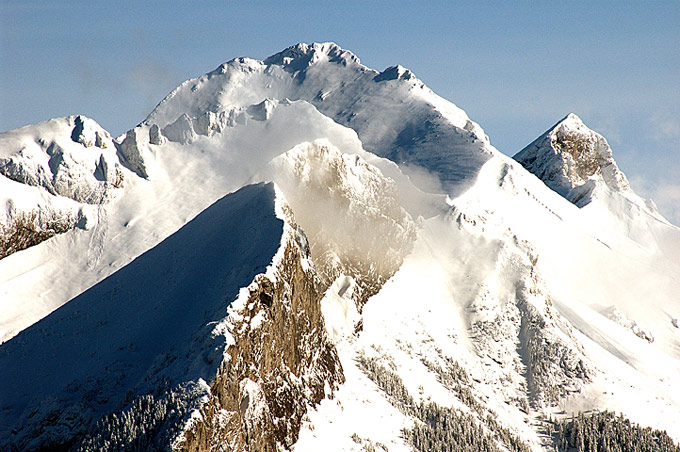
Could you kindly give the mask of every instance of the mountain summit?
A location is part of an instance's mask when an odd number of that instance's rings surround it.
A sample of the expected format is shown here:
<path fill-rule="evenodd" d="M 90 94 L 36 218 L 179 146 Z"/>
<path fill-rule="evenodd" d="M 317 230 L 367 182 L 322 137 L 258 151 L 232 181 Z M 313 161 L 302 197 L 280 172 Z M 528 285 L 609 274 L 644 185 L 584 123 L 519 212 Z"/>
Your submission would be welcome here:
<path fill-rule="evenodd" d="M 669 222 L 660 215 L 653 201 L 643 199 L 633 191 L 625 175 L 619 168 L 613 156 L 612 150 L 603 136 L 588 128 L 576 114 L 571 113 L 517 154 L 513 158 L 544 182 L 547 186 L 583 210 L 591 225 L 599 224 L 609 237 L 602 240 L 611 241 L 611 233 L 619 234 L 644 246 L 664 253 L 664 246 L 659 246 L 658 237 L 665 234 L 666 227 L 659 225 Z M 678 245 L 672 245 L 673 250 Z"/>
<path fill-rule="evenodd" d="M 365 150 L 398 163 L 405 173 L 415 175 L 429 173 L 449 191 L 462 191 L 485 162 L 495 153 L 481 127 L 470 119 L 463 110 L 435 94 L 405 68 L 391 67 L 381 72 L 363 66 L 355 55 L 332 43 L 295 45 L 262 61 L 245 58 L 231 60 L 206 75 L 185 82 L 162 101 L 141 126 L 138 136 L 148 136 L 146 130 L 160 130 L 171 139 L 188 139 L 200 135 L 208 135 L 240 120 L 241 111 L 260 109 L 265 116 L 272 101 L 304 101 L 335 122 L 356 131 Z"/>
<path fill-rule="evenodd" d="M 680 439 L 680 232 L 632 191 L 604 139 L 571 114 L 512 159 L 498 152 L 480 127 L 455 105 L 435 94 L 409 70 L 396 64 L 380 72 L 364 66 L 354 54 L 332 43 L 297 44 L 263 60 L 236 58 L 175 88 L 143 121 L 115 140 L 92 120 L 81 116 L 59 118 L 0 134 L 0 422 L 0 450 L 294 451 L 338 450 L 429 451 L 570 451 L 608 444 L 612 450 L 680 451 L 673 442 Z"/>
<path fill-rule="evenodd" d="M 611 190 L 621 192 L 630 189 L 628 181 L 615 162 L 609 145 L 604 137 L 588 128 L 576 114 L 571 113 L 513 157 L 528 170 L 545 182 L 549 187 L 573 202 L 579 204 L 576 193 L 580 193 L 580 189 L 589 179 L 604 184 Z"/>

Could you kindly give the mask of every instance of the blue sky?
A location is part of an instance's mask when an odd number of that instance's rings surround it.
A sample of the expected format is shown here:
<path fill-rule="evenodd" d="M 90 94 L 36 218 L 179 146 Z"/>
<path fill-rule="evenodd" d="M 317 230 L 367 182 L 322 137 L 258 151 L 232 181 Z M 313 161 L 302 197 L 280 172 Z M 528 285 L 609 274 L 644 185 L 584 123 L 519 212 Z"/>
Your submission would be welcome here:
<path fill-rule="evenodd" d="M 433 90 L 463 108 L 471 118 L 482 125 L 496 147 L 511 156 L 568 113 L 576 112 L 586 124 L 605 136 L 613 147 L 615 157 L 638 193 L 655 198 L 665 216 L 680 224 L 680 1 L 614 2 L 499 2 L 261 1 L 176 1 L 110 2 L 0 1 L 0 131 L 68 114 L 86 114 L 117 136 L 139 123 L 170 90 L 186 79 L 200 75 L 239 55 L 261 59 L 298 42 L 332 41 L 356 53 L 365 65 L 380 70 L 397 63 L 409 68 Z"/>

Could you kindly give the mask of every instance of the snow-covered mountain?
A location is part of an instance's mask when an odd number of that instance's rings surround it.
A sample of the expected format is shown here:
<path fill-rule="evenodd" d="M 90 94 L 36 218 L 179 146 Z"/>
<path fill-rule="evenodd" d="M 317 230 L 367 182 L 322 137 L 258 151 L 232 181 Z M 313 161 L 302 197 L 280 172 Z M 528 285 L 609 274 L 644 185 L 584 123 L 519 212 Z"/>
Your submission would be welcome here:
<path fill-rule="evenodd" d="M 612 228 L 643 246 L 650 247 L 663 252 L 670 241 L 675 243 L 672 245 L 673 251 L 667 256 L 672 258 L 678 255 L 677 233 L 671 233 L 676 239 L 664 238 L 659 242 L 658 237 L 667 235 L 669 230 L 667 220 L 660 215 L 653 201 L 643 199 L 632 190 L 626 177 L 616 164 L 610 147 L 604 137 L 586 127 L 580 119 L 572 113 L 513 157 L 526 168 L 546 183 L 546 185 L 579 207 L 591 217 L 588 221 L 594 225 L 599 224 L 609 233 Z"/>
<path fill-rule="evenodd" d="M 379 72 L 363 66 L 356 56 L 332 43 L 295 45 L 262 61 L 239 57 L 200 77 L 187 81 L 169 94 L 143 122 L 115 140 L 91 119 L 79 116 L 57 119 L 0 134 L 0 194 L 3 198 L 0 279 L 0 447 L 5 450 L 551 450 L 594 440 L 586 422 L 610 422 L 602 434 L 625 427 L 627 438 L 665 450 L 680 439 L 680 232 L 632 190 L 605 140 L 571 114 L 511 159 L 495 150 L 481 128 L 460 109 L 432 92 L 408 70 L 398 65 Z M 667 431 L 654 433 L 605 415 L 569 422 L 571 413 L 611 410 L 643 426 Z"/>

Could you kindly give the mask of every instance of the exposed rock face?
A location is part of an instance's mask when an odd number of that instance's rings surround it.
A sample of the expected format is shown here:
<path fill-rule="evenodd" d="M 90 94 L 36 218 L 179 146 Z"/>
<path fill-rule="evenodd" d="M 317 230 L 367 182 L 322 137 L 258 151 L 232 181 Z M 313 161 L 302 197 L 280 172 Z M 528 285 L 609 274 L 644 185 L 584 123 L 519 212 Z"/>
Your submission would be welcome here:
<path fill-rule="evenodd" d="M 146 159 L 146 151 L 140 142 L 138 136 L 141 127 L 139 127 L 129 130 L 121 143 L 116 145 L 122 161 L 129 169 L 144 179 L 149 177 Z M 154 129 L 153 141 L 161 143 L 161 135 Z"/>
<path fill-rule="evenodd" d="M 62 214 L 55 212 L 45 212 L 37 210 L 27 212 L 15 213 L 7 224 L 0 223 L 0 259 L 21 250 L 28 248 L 44 241 L 58 234 L 67 232 L 73 228 L 77 223 L 76 218 L 68 213 Z"/>
<path fill-rule="evenodd" d="M 320 300 L 323 295 L 319 290 L 319 281 L 313 268 L 308 265 L 309 249 L 304 233 L 291 221 L 292 227 L 280 261 L 271 273 L 258 275 L 230 310 L 228 329 L 234 341 L 225 352 L 224 360 L 210 389 L 209 400 L 200 408 L 200 416 L 193 418 L 186 427 L 181 439 L 173 445 L 173 450 L 190 451 L 213 451 L 218 444 L 226 450 L 243 451 L 250 450 L 267 451 L 290 450 L 297 440 L 302 420 L 309 407 L 332 395 L 332 391 L 345 380 L 335 348 L 328 340 L 320 307 Z"/>
<path fill-rule="evenodd" d="M 242 451 L 249 450 L 268 451 L 289 450 L 297 440 L 302 419 L 309 405 L 318 403 L 345 379 L 335 349 L 327 339 L 320 307 L 319 282 L 312 268 L 302 263 L 309 251 L 306 239 L 299 228 L 292 222 L 295 239 L 289 239 L 280 261 L 274 270 L 275 278 L 260 274 L 242 295 L 241 306 L 231 313 L 229 328 L 235 342 L 225 351 L 225 359 L 211 388 L 209 401 L 201 408 L 201 415 L 190 424 L 182 440 L 174 448 L 183 451 L 212 451 L 219 443 L 228 450 Z"/>
<path fill-rule="evenodd" d="M 592 184 L 586 185 L 591 179 L 602 182 L 613 191 L 624 191 L 630 187 L 624 174 L 620 171 L 613 158 L 611 149 L 603 136 L 586 127 L 576 115 L 570 114 L 554 127 L 513 157 L 528 170 L 544 181 L 546 185 L 571 201 L 581 206 L 587 204 L 589 194 L 584 192 L 585 187 L 592 191 Z"/>

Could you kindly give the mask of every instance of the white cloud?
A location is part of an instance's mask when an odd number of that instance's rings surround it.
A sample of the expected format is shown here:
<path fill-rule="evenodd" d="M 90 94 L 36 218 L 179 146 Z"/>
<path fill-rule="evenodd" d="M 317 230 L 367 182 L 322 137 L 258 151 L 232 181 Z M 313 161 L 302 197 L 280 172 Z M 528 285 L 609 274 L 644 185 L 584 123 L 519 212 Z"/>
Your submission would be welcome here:
<path fill-rule="evenodd" d="M 660 145 L 675 153 L 680 152 L 680 111 L 673 111 L 668 109 L 655 112 L 649 120 L 649 136 Z"/>

